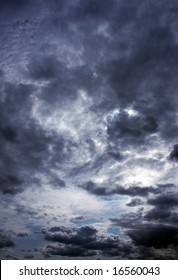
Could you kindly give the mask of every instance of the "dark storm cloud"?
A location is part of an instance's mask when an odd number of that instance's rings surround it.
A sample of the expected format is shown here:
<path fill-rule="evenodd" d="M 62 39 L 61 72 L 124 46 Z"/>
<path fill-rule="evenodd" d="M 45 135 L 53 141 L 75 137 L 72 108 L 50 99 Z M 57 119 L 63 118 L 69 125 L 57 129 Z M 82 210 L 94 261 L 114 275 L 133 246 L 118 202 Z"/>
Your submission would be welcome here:
<path fill-rule="evenodd" d="M 160 224 L 156 225 L 143 225 L 137 228 L 130 230 L 127 231 L 127 233 L 132 239 L 136 245 L 140 245 L 148 247 L 162 248 L 166 248 L 171 245 L 176 246 L 178 246 L 178 229 L 177 227 L 158 225 Z"/>
<path fill-rule="evenodd" d="M 86 232 L 84 232 L 85 239 L 81 239 L 81 244 L 79 238 L 75 238 L 80 236 L 80 232 L 82 228 L 75 228 L 71 229 L 62 227 L 53 228 L 45 233 L 47 238 L 48 235 L 47 240 L 55 242 L 54 244 L 50 244 L 45 247 L 42 252 L 43 255 L 48 258 L 55 256 L 76 257 L 90 257 L 88 258 L 97 257 L 110 257 L 120 259 L 176 259 L 176 248 L 170 247 L 177 244 L 176 230 L 172 227 L 164 227 L 148 225 L 135 224 L 135 229 L 131 230 L 127 230 L 125 233 L 133 240 L 133 242 L 122 239 L 116 235 L 100 235 L 95 229 L 95 234 L 92 227 L 93 234 L 89 234 L 89 237 L 93 236 L 93 238 L 87 240 L 86 236 Z M 157 244 L 158 235 L 164 232 L 167 236 L 162 237 Z M 155 251 L 157 249 L 165 248 L 163 249 L 169 248 L 168 252 L 166 251 Z M 89 226 L 86 226 L 84 231 L 88 231 Z M 66 237 L 61 239 L 61 232 Z M 53 232 L 56 238 L 51 237 Z M 146 232 L 147 226 L 148 226 L 148 231 L 150 235 Z M 169 240 L 170 237 L 173 237 L 172 241 Z M 58 240 L 57 235 L 60 235 Z"/>
<path fill-rule="evenodd" d="M 15 142 L 17 138 L 17 134 L 15 130 L 11 127 L 5 126 L 7 127 L 2 127 L 0 131 L 1 136 L 8 142 Z"/>
<path fill-rule="evenodd" d="M 4 89 L 4 98 L 1 99 L 0 106 L 1 110 L 0 114 L 1 118 L 0 125 L 0 137 L 1 149 L 0 147 L 1 155 L 1 171 L 1 190 L 5 193 L 15 193 L 21 186 L 23 181 L 20 176 L 17 163 L 20 158 L 19 155 L 20 135 L 22 128 L 22 117 L 26 118 L 29 110 L 30 99 L 29 97 L 31 93 L 32 91 L 32 87 L 20 84 L 20 85 L 5 84 Z M 28 97 L 29 99 L 29 104 L 27 103 Z"/>
<path fill-rule="evenodd" d="M 161 219 L 165 221 L 165 219 L 170 218 L 170 212 L 166 209 L 157 209 L 155 208 L 149 211 L 148 212 L 145 216 L 146 219 L 151 220 L 159 220 Z"/>
<path fill-rule="evenodd" d="M 174 193 L 170 194 L 167 194 L 159 196 L 155 198 L 151 199 L 148 200 L 148 204 L 154 205 L 160 208 L 167 208 L 165 209 L 171 208 L 178 205 L 178 195 Z"/>
<path fill-rule="evenodd" d="M 46 233 L 45 237 L 46 239 L 51 241 L 55 241 L 67 244 L 73 243 L 76 244 L 80 244 L 88 242 L 92 242 L 95 238 L 95 236 L 97 232 L 97 230 L 93 228 L 88 226 L 85 226 L 78 229 L 70 229 L 63 227 L 56 227 L 52 228 Z"/>
<path fill-rule="evenodd" d="M 121 227 L 124 233 L 130 237 L 135 247 L 135 254 L 133 258 L 137 259 L 177 259 L 178 249 L 178 237 L 177 218 L 177 214 L 165 210 L 157 211 L 152 210 L 147 212 L 147 215 L 143 215 L 143 208 L 140 212 L 140 210 L 135 213 L 131 213 L 122 215 L 122 217 L 117 219 L 113 218 L 111 220 L 115 226 Z"/>
<path fill-rule="evenodd" d="M 177 193 L 175 193 L 176 187 L 171 185 L 172 184 L 163 185 L 159 187 L 159 191 L 157 196 L 146 201 L 143 201 L 137 198 L 128 203 L 127 206 L 136 206 L 141 205 L 141 207 L 134 213 L 123 214 L 120 218 L 112 218 L 111 221 L 116 225 L 125 228 L 133 228 L 141 226 L 142 223 L 147 223 L 154 222 L 158 227 L 161 225 L 169 225 L 173 227 L 177 227 L 178 220 L 177 207 L 178 204 Z M 164 190 L 167 190 L 162 186 L 166 187 L 172 187 L 169 194 Z M 152 209 L 146 207 L 148 206 L 152 206 Z M 146 225 L 149 227 L 149 224 Z"/>
<path fill-rule="evenodd" d="M 169 96 L 173 96 L 177 86 L 174 73 L 172 73 L 172 69 L 177 67 L 173 58 L 176 54 L 176 45 L 171 23 L 162 27 L 163 16 L 169 19 L 170 15 L 169 10 L 161 5 L 157 5 L 150 1 L 152 13 L 148 13 L 149 4 L 138 1 L 131 5 L 121 1 L 113 1 L 111 5 L 105 2 L 100 5 L 86 1 L 79 4 L 68 12 L 69 19 L 78 24 L 78 30 L 83 34 L 88 34 L 88 37 L 84 36 L 83 45 L 86 46 L 84 59 L 86 60 L 91 58 L 93 51 L 98 52 L 105 50 L 105 46 L 111 49 L 111 53 L 99 59 L 100 55 L 95 57 L 95 66 L 98 77 L 100 77 L 100 84 L 105 80 L 114 91 L 117 98 L 117 103 L 113 102 L 112 107 L 118 106 L 125 107 L 132 105 L 137 109 L 140 115 L 136 117 L 130 118 L 121 114 L 121 119 L 116 122 L 113 129 L 109 125 L 108 130 L 110 136 L 125 137 L 126 136 L 135 141 L 148 135 L 161 131 L 165 138 L 175 134 L 176 124 L 173 117 L 175 110 L 175 105 Z M 97 24 L 103 24 L 107 22 L 109 27 L 111 44 L 108 44 L 109 38 L 94 33 L 92 26 L 92 20 L 95 18 Z M 122 36 L 118 31 L 127 26 L 128 22 L 133 24 L 133 30 L 129 31 L 136 35 L 129 38 Z M 81 78 L 84 87 L 89 88 L 88 81 L 92 80 L 91 75 Z M 132 55 L 122 55 L 121 47 L 124 43 L 130 51 Z M 88 21 L 87 26 L 79 21 L 83 17 L 88 16 Z M 84 65 L 85 73 L 89 72 L 90 66 Z M 165 65 L 165 59 L 167 61 L 168 69 Z M 101 18 L 106 14 L 105 21 Z M 145 24 L 140 26 L 143 19 Z M 143 88 L 143 80 L 145 83 L 145 88 Z M 113 59 L 112 50 L 115 54 Z M 171 126 L 166 124 L 171 122 Z M 70 17 L 70 13 L 74 16 Z"/>
<path fill-rule="evenodd" d="M 76 34 L 76 38 L 80 39 L 79 34 L 83 34 L 82 46 L 85 46 L 84 51 L 84 65 L 73 70 L 73 83 L 87 88 L 88 90 L 93 83 L 94 92 L 97 92 L 98 86 L 94 81 L 98 80 L 93 78 L 91 68 L 91 64 L 86 63 L 92 54 L 94 50 L 101 52 L 106 46 L 111 49 L 111 53 L 101 59 L 95 60 L 95 67 L 101 79 L 100 84 L 106 79 L 110 87 L 114 90 L 117 97 L 117 103 L 113 102 L 113 109 L 117 104 L 126 107 L 133 104 L 140 114 L 140 115 L 129 119 L 128 115 L 121 114 L 120 119 L 113 124 L 108 124 L 108 132 L 111 141 L 118 137 L 125 137 L 132 142 L 159 131 L 161 129 L 165 136 L 175 132 L 176 126 L 173 116 L 175 110 L 175 106 L 167 93 L 169 90 L 172 80 L 176 86 L 174 78 L 171 74 L 172 65 L 176 67 L 175 60 L 171 58 L 176 54 L 176 47 L 171 24 L 165 27 L 161 26 L 162 19 L 163 15 L 169 18 L 169 10 L 165 5 L 150 3 L 139 1 L 135 1 L 131 4 L 123 1 L 113 1 L 108 4 L 108 1 L 103 1 L 102 4 L 98 1 L 77 1 L 65 12 L 67 34 L 73 34 L 70 28 L 70 23 L 77 23 Z M 61 71 L 58 62 L 55 58 L 47 57 L 49 58 L 40 58 L 30 63 L 29 68 L 29 72 L 31 76 L 37 79 L 52 79 L 59 75 L 63 79 L 65 74 L 57 75 Z M 94 34 L 92 19 L 95 19 L 97 24 L 101 24 L 108 23 L 111 39 L 111 43 L 107 46 L 109 39 L 103 36 L 103 42 L 101 45 L 100 34 Z M 133 28 L 132 32 L 137 35 L 129 38 L 122 36 L 119 31 L 126 27 L 128 23 L 133 23 Z M 53 87 L 49 87 L 50 94 L 45 94 L 45 89 L 48 93 L 48 87 L 43 90 L 42 98 L 54 96 L 55 101 L 59 87 L 55 82 Z M 127 44 L 131 50 L 132 56 L 120 56 L 121 52 L 120 49 L 122 44 Z M 70 2 L 66 3 L 53 1 L 53 7 L 59 6 L 59 11 L 64 11 Z M 168 70 L 165 74 L 163 65 L 166 59 L 169 61 Z M 66 80 L 60 84 L 61 92 L 66 87 L 69 81 Z M 143 80 L 146 84 L 146 90 L 140 88 Z M 87 25 L 84 24 L 83 18 L 88 17 Z M 50 14 L 51 18 L 58 16 L 54 12 Z M 172 125 L 167 126 L 167 118 Z M 174 94 L 172 87 L 170 97 Z M 148 8 L 154 11 L 149 13 Z M 140 25 L 143 19 L 145 24 Z M 112 50 L 115 54 L 113 59 Z M 163 80 L 165 85 L 161 86 Z M 70 90 L 67 89 L 67 95 Z"/>
<path fill-rule="evenodd" d="M 4 174 L 4 176 L 0 178 L 0 191 L 2 191 L 2 193 L 7 194 L 14 194 L 21 190 L 21 186 L 23 181 L 17 177 L 18 176 L 8 174 Z"/>
<path fill-rule="evenodd" d="M 93 176 L 100 175 L 99 171 L 110 172 L 110 162 L 117 161 L 117 163 L 136 166 L 142 161 L 131 159 L 133 146 L 137 145 L 138 152 L 154 145 L 154 136 L 159 136 L 161 143 L 171 145 L 177 141 L 177 91 L 178 87 L 177 76 L 178 69 L 177 20 L 177 1 L 107 0 L 46 1 L 0 0 L 1 19 L 3 23 L 0 27 L 2 58 L 0 77 L 0 155 L 0 191 L 4 194 L 15 194 L 34 183 L 43 190 L 42 180 L 35 178 L 40 173 L 53 188 L 64 188 L 69 184 L 77 185 L 81 182 L 79 187 L 96 196 L 124 195 L 135 198 L 126 205 L 132 207 L 142 205 L 136 212 L 110 220 L 114 225 L 120 227 L 128 235 L 135 245 L 115 235 L 107 234 L 100 235 L 96 229 L 90 226 L 85 226 L 78 228 L 56 227 L 44 232 L 45 240 L 51 243 L 44 249 L 44 256 L 58 255 L 76 257 L 94 257 L 98 254 L 118 258 L 157 258 L 158 254 L 152 248 L 166 248 L 177 245 L 177 195 L 171 193 L 174 186 L 170 184 L 142 187 L 133 184 L 127 188 L 115 185 L 114 180 L 118 179 L 120 170 L 113 170 L 107 184 L 96 185 L 92 180 Z M 72 127 L 80 138 L 78 142 L 61 132 L 57 131 L 49 125 L 49 130 L 38 123 L 39 119 L 46 124 L 54 112 L 59 111 L 59 124 L 66 106 L 70 107 Z M 102 137 L 103 145 L 108 148 L 99 153 L 95 145 L 94 133 L 90 133 L 88 125 L 81 132 L 77 125 L 81 118 L 93 114 L 96 121 L 90 124 L 99 135 L 97 128 L 106 118 L 106 141 Z M 78 97 L 77 93 L 83 88 L 87 94 L 87 113 L 76 117 L 73 113 L 73 103 Z M 31 220 L 34 215 L 38 215 L 37 211 L 18 205 L 15 211 L 26 214 Z M 84 151 L 88 152 L 93 160 L 75 165 Z M 126 163 L 121 152 L 128 144 L 131 155 Z M 178 157 L 177 144 L 169 156 L 170 160 L 177 161 Z M 162 163 L 150 159 L 145 167 L 156 165 L 159 169 Z M 2 243 L 11 246 L 10 240 L 2 234 Z M 36 110 L 38 121 L 31 115 L 35 105 L 39 105 Z M 126 109 L 131 108 L 136 111 L 136 115 L 129 115 Z M 168 257 L 178 256 L 172 250 Z M 115 109 L 121 110 L 119 114 L 113 114 Z M 91 97 L 93 104 L 90 106 L 88 97 Z M 56 169 L 62 174 L 53 175 Z M 163 258 L 169 255 L 162 251 Z M 148 202 L 143 200 L 149 196 Z M 31 254 L 25 256 L 30 259 Z M 78 181 L 73 180 L 78 176 Z"/>
<path fill-rule="evenodd" d="M 177 161 L 178 159 L 178 144 L 175 144 L 172 151 L 171 152 L 169 156 L 170 161 L 171 160 L 173 160 Z"/>
<path fill-rule="evenodd" d="M 125 45 L 130 51 L 130 55 L 121 56 L 119 50 L 115 58 L 111 58 L 109 54 L 103 63 L 98 63 L 98 72 L 101 71 L 103 76 L 107 79 L 110 86 L 115 90 L 118 100 L 118 107 L 125 107 L 132 106 L 138 111 L 139 115 L 134 117 L 130 118 L 125 114 L 121 113 L 119 119 L 108 124 L 108 133 L 111 139 L 117 137 L 128 137 L 131 143 L 138 142 L 138 139 L 143 138 L 148 135 L 159 132 L 165 138 L 176 137 L 177 126 L 174 115 L 177 109 L 174 100 L 178 87 L 175 74 L 177 67 L 175 58 L 177 55 L 177 47 L 174 35 L 173 25 L 171 25 L 171 16 L 167 7 L 160 4 L 156 5 L 151 0 L 150 5 L 153 12 L 150 10 L 147 2 L 141 3 L 140 1 L 134 2 L 130 8 L 130 4 L 126 5 L 124 1 L 120 1 L 118 9 L 120 13 L 125 14 L 124 9 L 129 18 L 129 11 L 134 10 L 134 13 L 130 12 L 130 19 L 125 21 L 118 17 L 114 22 L 115 28 L 121 28 L 130 22 L 133 24 L 130 28 L 130 33 L 133 32 L 134 36 L 129 38 L 123 36 L 123 42 L 125 39 Z M 116 34 L 111 45 L 119 49 L 119 45 L 123 44 L 119 38 L 119 33 Z M 162 26 L 163 17 L 165 17 L 164 27 Z M 140 25 L 141 21 L 145 23 Z"/>
<path fill-rule="evenodd" d="M 171 211 L 170 210 L 165 208 L 156 207 L 149 211 L 148 211 L 146 215 L 144 216 L 145 220 L 150 221 L 158 221 L 160 222 L 169 224 L 173 226 L 178 224 L 178 216 L 177 212 Z"/>
<path fill-rule="evenodd" d="M 125 142 L 127 138 L 132 139 L 140 138 L 143 140 L 145 136 L 157 132 L 158 128 L 156 121 L 153 117 L 150 117 L 142 115 L 130 117 L 126 112 L 120 112 L 117 117 L 108 117 L 108 125 L 107 129 L 108 135 L 112 138 L 118 137 L 119 138 L 124 138 Z"/>
<path fill-rule="evenodd" d="M 148 196 L 149 193 L 153 193 L 156 194 L 160 192 L 158 188 L 151 187 L 145 187 L 133 186 L 126 188 L 118 186 L 116 188 L 112 189 L 111 189 L 106 186 L 100 186 L 91 181 L 88 181 L 85 185 L 79 186 L 82 188 L 83 188 L 89 192 L 96 195 L 113 195 L 117 194 L 120 195 L 135 196 L 141 196 L 145 197 Z"/>
<path fill-rule="evenodd" d="M 147 203 L 154 206 L 154 208 L 147 212 L 144 217 L 146 220 L 153 221 L 161 221 L 161 222 L 173 225 L 176 225 L 178 222 L 178 215 L 176 211 L 176 210 L 178 203 L 178 198 L 176 193 L 173 193 L 169 194 L 165 194 L 155 197 L 157 198 L 149 199 Z"/>
<path fill-rule="evenodd" d="M 143 197 L 148 195 L 150 193 L 156 193 L 160 191 L 156 188 L 150 187 L 143 187 L 133 186 L 128 188 L 127 189 L 123 187 L 117 187 L 115 191 L 115 193 L 120 195 L 137 196 L 143 196 Z"/>
<path fill-rule="evenodd" d="M 174 192 L 176 187 L 171 184 L 167 184 L 159 186 L 161 195 L 160 193 L 156 198 L 148 199 L 148 204 L 154 206 L 154 208 L 148 211 L 146 202 L 142 203 L 142 208 L 138 210 L 134 213 L 123 214 L 120 218 L 112 218 L 111 220 L 114 225 L 122 228 L 125 233 L 130 237 L 137 248 L 138 258 L 142 258 L 165 259 L 177 259 L 178 239 L 178 230 L 177 226 L 178 222 L 178 217 L 176 209 L 178 203 L 177 198 L 177 194 Z M 160 249 L 159 254 L 157 251 L 151 252 L 149 248 Z M 128 206 L 133 206 L 137 205 L 137 200 L 135 204 L 133 200 L 133 205 L 132 202 L 126 205 Z M 167 188 L 169 188 L 171 193 L 169 194 L 164 193 Z M 169 248 L 168 252 L 166 250 Z"/>
<path fill-rule="evenodd" d="M 47 254 L 56 255 L 67 255 L 71 257 L 76 256 L 90 256 L 95 255 L 99 252 L 106 256 L 116 256 L 121 257 L 131 253 L 133 249 L 131 244 L 119 238 L 119 236 L 113 235 L 100 235 L 97 230 L 93 227 L 89 226 L 84 226 L 79 228 L 54 227 L 49 230 L 44 232 L 46 240 L 55 242 L 59 242 L 59 244 L 53 245 L 49 245 L 45 248 L 44 252 Z"/>
<path fill-rule="evenodd" d="M 2 248 L 14 246 L 13 240 L 12 242 L 11 239 L 7 236 L 0 232 L 0 250 Z"/>

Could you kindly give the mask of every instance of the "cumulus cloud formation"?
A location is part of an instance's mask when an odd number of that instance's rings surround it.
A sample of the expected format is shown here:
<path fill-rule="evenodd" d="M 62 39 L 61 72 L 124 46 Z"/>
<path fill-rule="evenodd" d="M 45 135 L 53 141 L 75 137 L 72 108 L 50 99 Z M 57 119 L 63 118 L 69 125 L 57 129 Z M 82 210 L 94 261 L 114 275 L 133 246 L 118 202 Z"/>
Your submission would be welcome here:
<path fill-rule="evenodd" d="M 53 244 L 47 246 L 44 250 L 45 254 L 53 255 L 68 256 L 72 257 L 93 256 L 98 256 L 102 255 L 107 256 L 111 256 L 121 258 L 127 254 L 131 254 L 133 249 L 131 244 L 127 241 L 122 240 L 115 235 L 109 234 L 108 235 L 100 234 L 94 227 L 88 226 L 84 226 L 79 228 L 68 228 L 60 227 L 52 228 L 45 233 L 45 238 L 50 241 L 57 242 L 54 246 Z"/>
<path fill-rule="evenodd" d="M 177 138 L 178 124 L 177 119 L 178 109 L 177 96 L 178 84 L 177 77 L 178 67 L 177 4 L 176 0 L 148 1 L 111 0 L 113 1 L 86 0 L 48 1 L 0 0 L 0 41 L 1 47 L 0 70 L 0 175 L 0 222 L 2 230 L 0 254 L 2 258 L 83 258 L 88 258 L 177 259 L 177 195 L 177 169 L 178 151 Z M 159 235 L 165 237 L 159 240 Z"/>

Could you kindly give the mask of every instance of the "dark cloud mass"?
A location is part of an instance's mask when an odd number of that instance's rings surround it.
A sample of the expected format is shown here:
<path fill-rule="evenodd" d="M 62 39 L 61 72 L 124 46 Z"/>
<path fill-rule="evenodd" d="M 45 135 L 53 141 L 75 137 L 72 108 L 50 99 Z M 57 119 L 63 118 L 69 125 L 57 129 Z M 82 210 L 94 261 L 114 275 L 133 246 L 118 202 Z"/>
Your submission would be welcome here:
<path fill-rule="evenodd" d="M 86 227 L 82 227 L 78 230 L 76 230 L 76 232 L 71 229 L 67 229 L 63 227 L 62 228 L 58 227 L 51 228 L 47 234 L 46 233 L 46 238 L 47 240 L 56 241 L 67 244 L 69 243 L 73 243 L 78 244 L 82 243 L 86 244 L 86 243 L 91 242 L 96 234 L 97 230 L 91 227 L 87 226 Z M 86 241 L 87 239 L 87 242 Z"/>
<path fill-rule="evenodd" d="M 106 186 L 99 186 L 92 182 L 93 181 L 88 181 L 84 186 L 80 186 L 83 188 L 92 193 L 96 195 L 104 195 L 102 196 L 108 195 L 106 196 L 118 194 L 119 195 L 124 195 L 132 197 L 136 196 L 147 197 L 149 193 L 153 193 L 156 194 L 160 192 L 161 191 L 157 188 L 150 187 L 146 187 L 132 186 L 128 188 L 120 187 L 121 186 L 116 186 L 116 188 L 112 189 L 110 189 Z"/>
<path fill-rule="evenodd" d="M 178 159 L 178 145 L 176 144 L 175 144 L 172 151 L 169 156 L 170 160 L 174 160 L 177 161 Z"/>
<path fill-rule="evenodd" d="M 158 207 L 167 208 L 167 209 L 171 207 L 177 206 L 178 204 L 178 196 L 174 194 L 168 195 L 170 194 L 166 195 L 158 196 L 158 197 L 153 199 L 149 199 L 148 202 L 149 204 L 154 205 Z"/>
<path fill-rule="evenodd" d="M 137 139 L 141 138 L 143 140 L 144 137 L 150 134 L 157 132 L 158 128 L 158 126 L 155 119 L 152 117 L 145 116 L 143 115 L 130 117 L 127 113 L 123 112 L 122 112 L 117 116 L 119 117 L 113 116 L 115 117 L 108 118 L 108 135 L 112 138 L 116 137 L 120 138 L 124 138 L 124 142 L 128 138 L 130 142 L 130 138 Z"/>
<path fill-rule="evenodd" d="M 59 0 L 29 0 L 0 0 L 0 169 L 0 226 L 0 258 L 5 259 L 77 258 L 86 259 L 178 259 L 177 229 L 178 221 L 178 192 L 177 188 L 178 134 L 178 82 L 177 78 L 178 64 L 177 0 L 158 0 L 110 0 Z"/>
<path fill-rule="evenodd" d="M 140 245 L 147 247 L 165 248 L 166 247 L 173 245 L 174 246 L 178 246 L 178 228 L 171 227 L 167 226 L 150 226 L 146 225 L 148 226 L 139 227 L 138 229 L 130 230 L 126 233 L 131 237 L 135 244 Z"/>
<path fill-rule="evenodd" d="M 12 242 L 9 238 L 10 237 L 8 237 L 2 233 L 0 233 L 0 250 L 2 248 L 14 246 L 13 240 Z"/>
<path fill-rule="evenodd" d="M 137 205 L 142 205 L 143 203 L 141 199 L 135 198 L 137 199 L 132 199 L 128 204 L 127 202 L 127 206 L 132 207 L 139 206 Z"/>
<path fill-rule="evenodd" d="M 67 254 L 71 257 L 94 256 L 98 255 L 101 253 L 106 256 L 114 256 L 119 258 L 125 257 L 126 254 L 131 254 L 133 249 L 131 242 L 123 241 L 118 237 L 114 235 L 100 235 L 96 229 L 92 227 L 88 226 L 84 226 L 80 228 L 67 228 L 61 227 L 51 228 L 49 231 L 45 232 L 45 238 L 50 241 L 55 242 L 59 242 L 54 245 L 48 245 L 44 250 L 45 254 L 54 255 L 59 255 L 66 256 Z"/>

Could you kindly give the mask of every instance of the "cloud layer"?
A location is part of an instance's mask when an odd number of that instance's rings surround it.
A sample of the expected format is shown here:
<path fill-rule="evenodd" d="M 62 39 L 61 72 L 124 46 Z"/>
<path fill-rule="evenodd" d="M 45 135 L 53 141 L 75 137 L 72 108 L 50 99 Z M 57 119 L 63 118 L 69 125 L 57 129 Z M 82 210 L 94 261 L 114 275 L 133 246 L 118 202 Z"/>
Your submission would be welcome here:
<path fill-rule="evenodd" d="M 177 93 L 178 88 L 177 73 L 178 45 L 177 22 L 177 4 L 175 0 L 149 1 L 114 0 L 110 1 L 88 0 L 46 1 L 0 0 L 0 37 L 1 47 L 0 70 L 0 175 L 0 221 L 2 232 L 0 232 L 0 256 L 5 259 L 28 258 L 75 258 L 156 259 L 177 259 L 177 230 L 178 216 L 177 167 L 178 153 L 177 136 L 178 127 L 177 116 L 178 112 Z"/>

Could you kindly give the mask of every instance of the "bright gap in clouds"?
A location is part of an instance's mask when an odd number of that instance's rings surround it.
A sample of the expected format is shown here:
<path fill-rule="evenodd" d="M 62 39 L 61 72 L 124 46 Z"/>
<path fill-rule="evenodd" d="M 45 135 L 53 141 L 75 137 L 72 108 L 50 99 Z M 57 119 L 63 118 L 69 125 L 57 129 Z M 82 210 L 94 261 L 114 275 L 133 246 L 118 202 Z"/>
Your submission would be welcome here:
<path fill-rule="evenodd" d="M 138 112 L 135 110 L 131 108 L 126 108 L 125 111 L 129 116 L 129 117 L 133 117 L 138 115 Z"/>
<path fill-rule="evenodd" d="M 160 177 L 160 172 L 156 171 L 153 167 L 152 169 L 150 168 L 145 169 L 145 167 L 138 167 L 140 166 L 136 167 L 129 168 L 125 170 L 125 174 L 123 178 L 123 184 L 127 186 L 136 185 L 144 186 L 148 186 L 155 185 L 159 180 L 161 176 Z"/>

